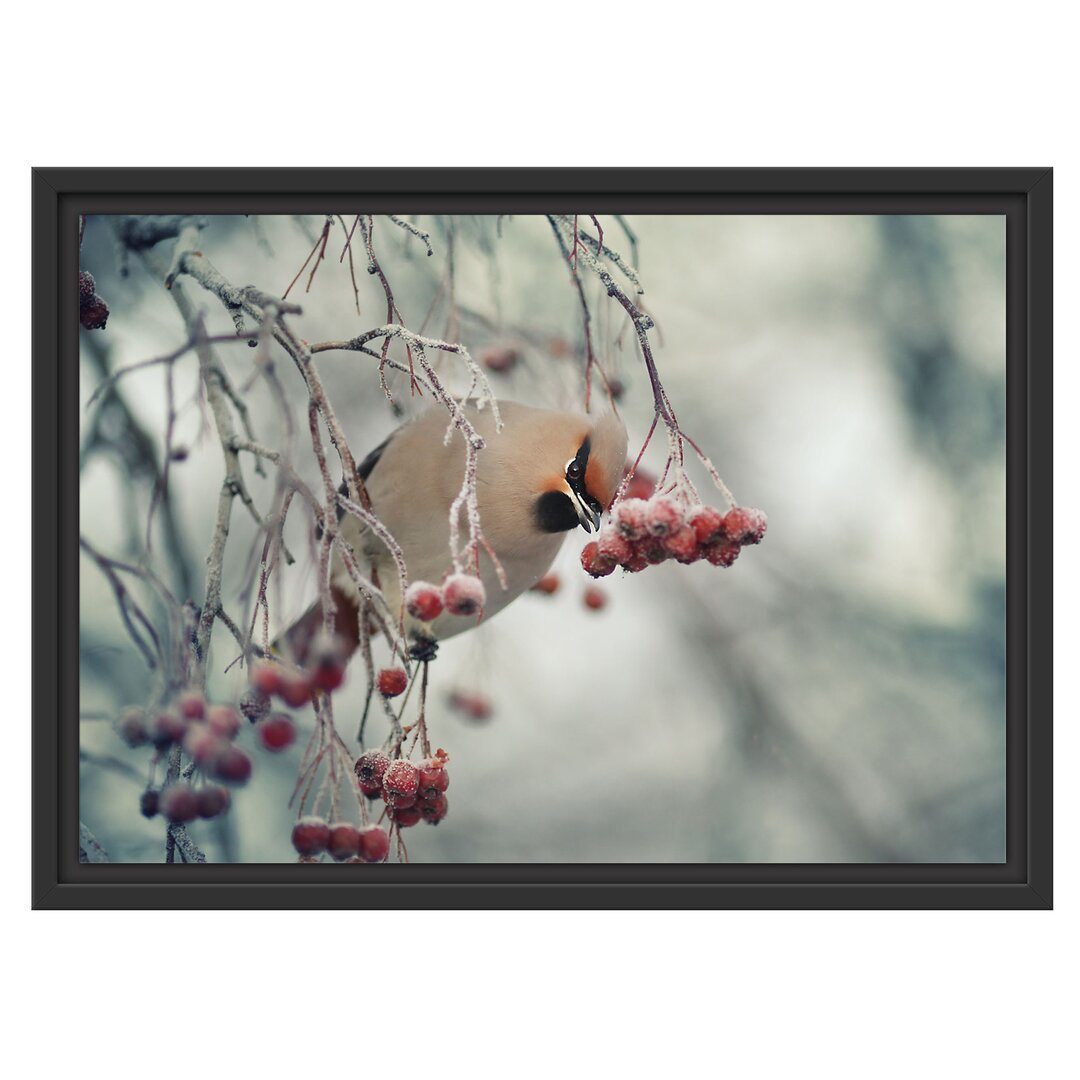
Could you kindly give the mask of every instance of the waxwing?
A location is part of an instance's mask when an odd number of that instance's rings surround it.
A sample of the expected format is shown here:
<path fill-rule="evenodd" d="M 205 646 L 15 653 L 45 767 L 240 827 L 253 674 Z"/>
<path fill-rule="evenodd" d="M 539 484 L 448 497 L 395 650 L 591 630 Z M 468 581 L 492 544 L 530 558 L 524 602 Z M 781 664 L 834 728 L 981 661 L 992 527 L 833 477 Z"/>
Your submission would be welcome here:
<path fill-rule="evenodd" d="M 479 569 L 486 596 L 482 614 L 485 623 L 545 575 L 569 532 L 580 526 L 587 532 L 595 531 L 623 476 L 628 437 L 623 423 L 612 411 L 594 417 L 541 409 L 510 402 L 499 402 L 503 428 L 497 433 L 492 409 L 466 405 L 467 417 L 486 442 L 477 463 L 477 500 L 483 534 L 502 564 L 507 588 L 500 583 L 492 560 L 482 550 Z M 446 446 L 447 411 L 433 406 L 398 428 L 359 465 L 374 511 L 403 550 L 410 582 L 424 581 L 439 586 L 453 570 L 450 549 L 450 506 L 461 490 L 465 466 L 465 443 L 457 432 Z M 365 574 L 374 573 L 392 611 L 398 612 L 401 600 L 397 570 L 384 544 L 350 514 L 342 518 L 339 542 L 348 542 Z M 355 648 L 359 594 L 339 555 L 334 558 L 332 582 L 338 632 Z M 406 635 L 423 656 L 423 645 L 450 637 L 475 626 L 478 619 L 443 613 L 428 624 L 406 615 Z M 312 611 L 287 636 L 295 652 L 306 634 L 297 631 L 307 621 L 309 630 L 319 622 L 318 611 Z M 460 536 L 468 537 L 467 521 L 462 511 Z"/>

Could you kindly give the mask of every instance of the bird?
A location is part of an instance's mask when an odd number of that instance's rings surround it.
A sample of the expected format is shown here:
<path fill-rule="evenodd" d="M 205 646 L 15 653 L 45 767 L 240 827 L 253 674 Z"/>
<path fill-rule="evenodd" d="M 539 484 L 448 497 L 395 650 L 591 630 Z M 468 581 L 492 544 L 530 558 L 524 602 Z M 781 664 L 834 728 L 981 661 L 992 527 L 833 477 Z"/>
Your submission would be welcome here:
<path fill-rule="evenodd" d="M 505 572 L 505 588 L 490 557 L 481 547 L 478 570 L 486 594 L 481 620 L 486 623 L 545 575 L 570 532 L 580 527 L 587 533 L 599 530 L 602 514 L 612 501 L 624 474 L 627 445 L 626 425 L 614 411 L 590 415 L 544 409 L 508 401 L 498 403 L 503 429 L 497 432 L 494 412 L 471 401 L 463 406 L 467 418 L 486 444 L 477 457 L 477 501 L 482 531 Z M 455 432 L 449 444 L 443 444 L 449 419 L 445 410 L 433 405 L 403 423 L 358 465 L 373 511 L 402 549 L 410 582 L 424 581 L 438 586 L 454 569 L 450 546 L 450 506 L 461 490 L 466 462 L 465 441 Z M 338 544 L 348 544 L 364 572 L 373 572 L 391 612 L 399 612 L 402 599 L 397 569 L 388 548 L 354 515 L 341 517 Z M 331 591 L 336 607 L 335 630 L 351 652 L 359 642 L 360 592 L 337 552 L 331 565 Z M 440 642 L 475 627 L 477 620 L 444 612 L 427 624 L 406 613 L 405 632 L 415 659 L 430 659 Z M 322 620 L 317 604 L 285 634 L 294 655 L 302 653 Z M 460 536 L 470 535 L 462 509 Z"/>

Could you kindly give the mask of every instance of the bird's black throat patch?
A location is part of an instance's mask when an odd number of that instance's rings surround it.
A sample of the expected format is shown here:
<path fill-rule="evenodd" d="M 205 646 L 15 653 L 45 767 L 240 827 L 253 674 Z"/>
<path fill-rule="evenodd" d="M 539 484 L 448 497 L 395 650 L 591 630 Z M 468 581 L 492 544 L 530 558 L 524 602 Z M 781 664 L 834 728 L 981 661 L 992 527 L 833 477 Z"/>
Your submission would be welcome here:
<path fill-rule="evenodd" d="M 549 491 L 539 497 L 535 505 L 535 513 L 538 526 L 543 532 L 554 533 L 572 530 L 578 526 L 579 520 L 571 499 L 567 494 L 557 491 Z"/>

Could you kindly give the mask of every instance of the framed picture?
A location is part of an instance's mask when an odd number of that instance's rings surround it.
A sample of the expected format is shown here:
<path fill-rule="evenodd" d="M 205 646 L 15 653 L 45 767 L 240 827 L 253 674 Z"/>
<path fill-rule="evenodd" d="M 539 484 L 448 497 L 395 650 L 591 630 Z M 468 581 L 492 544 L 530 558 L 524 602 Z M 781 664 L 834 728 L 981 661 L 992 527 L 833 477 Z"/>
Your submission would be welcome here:
<path fill-rule="evenodd" d="M 43 170 L 33 173 L 34 897 L 35 907 L 1051 907 L 1051 478 L 1051 171 L 1047 169 L 729 170 Z"/>

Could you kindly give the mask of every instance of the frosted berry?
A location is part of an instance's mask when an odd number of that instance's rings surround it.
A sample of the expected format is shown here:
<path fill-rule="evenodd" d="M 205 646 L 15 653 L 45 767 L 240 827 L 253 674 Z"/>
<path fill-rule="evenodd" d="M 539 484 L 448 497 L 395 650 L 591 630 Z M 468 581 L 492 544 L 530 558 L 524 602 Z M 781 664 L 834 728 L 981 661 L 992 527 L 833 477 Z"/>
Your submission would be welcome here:
<path fill-rule="evenodd" d="M 158 791 L 148 789 L 143 792 L 140 798 L 140 811 L 144 817 L 152 818 L 158 814 L 160 799 Z"/>
<path fill-rule="evenodd" d="M 293 828 L 292 835 L 292 843 L 296 851 L 302 855 L 315 855 L 326 850 L 330 837 L 330 829 L 328 825 L 322 818 L 312 816 L 300 819 Z"/>
<path fill-rule="evenodd" d="M 648 510 L 647 525 L 648 533 L 655 537 L 667 537 L 681 527 L 684 523 L 683 511 L 670 499 L 662 496 L 656 496 L 647 503 Z"/>
<path fill-rule="evenodd" d="M 251 777 L 252 765 L 250 758 L 240 749 L 230 744 L 226 743 L 223 749 L 211 765 L 211 771 L 216 778 L 228 782 L 243 784 Z"/>
<path fill-rule="evenodd" d="M 109 308 L 105 301 L 95 293 L 91 298 L 80 306 L 80 323 L 86 330 L 104 329 L 109 315 Z"/>
<path fill-rule="evenodd" d="M 427 582 L 415 582 L 410 585 L 405 594 L 405 600 L 406 608 L 410 616 L 426 623 L 430 623 L 443 612 L 443 597 L 439 588 Z"/>
<path fill-rule="evenodd" d="M 693 529 L 700 545 L 708 544 L 724 535 L 724 516 L 714 507 L 701 506 L 689 516 L 689 524 Z"/>
<path fill-rule="evenodd" d="M 703 548 L 703 555 L 712 566 L 730 567 L 739 556 L 740 548 L 738 544 L 721 541 Z"/>
<path fill-rule="evenodd" d="M 184 823 L 194 820 L 198 815 L 198 806 L 196 794 L 190 786 L 184 785 L 176 785 L 166 789 L 163 793 L 160 800 L 160 809 L 164 816 L 174 823 Z"/>
<path fill-rule="evenodd" d="M 401 667 L 383 668 L 378 672 L 377 681 L 378 692 L 384 697 L 391 698 L 398 696 L 404 692 L 408 685 L 408 675 Z"/>
<path fill-rule="evenodd" d="M 388 833 L 375 824 L 360 830 L 360 858 L 367 863 L 378 863 L 385 860 L 389 852 L 390 843 Z"/>
<path fill-rule="evenodd" d="M 681 563 L 688 564 L 694 562 L 700 557 L 699 544 L 695 530 L 689 526 L 681 526 L 664 538 L 662 542 L 664 549 Z"/>
<path fill-rule="evenodd" d="M 279 695 L 286 704 L 294 708 L 299 708 L 309 703 L 312 692 L 311 682 L 307 674 L 299 672 L 286 672 L 282 675 Z"/>
<path fill-rule="evenodd" d="M 595 586 L 590 586 L 586 588 L 584 595 L 584 603 L 586 607 L 591 610 L 601 610 L 608 604 L 607 596 L 602 589 Z"/>
<path fill-rule="evenodd" d="M 346 655 L 343 643 L 335 640 L 320 646 L 316 651 L 309 677 L 311 685 L 325 692 L 331 692 L 339 688 L 345 680 L 346 666 Z"/>
<path fill-rule="evenodd" d="M 163 710 L 155 715 L 151 725 L 151 736 L 155 746 L 159 749 L 164 749 L 183 738 L 188 726 L 187 722 L 179 713 L 172 710 Z"/>
<path fill-rule="evenodd" d="M 296 739 L 296 726 L 288 716 L 279 713 L 270 715 L 264 720 L 258 723 L 255 730 L 259 741 L 263 748 L 272 753 L 278 753 L 288 748 Z"/>
<path fill-rule="evenodd" d="M 253 686 L 242 695 L 239 704 L 240 710 L 247 719 L 253 723 L 268 715 L 271 707 L 270 698 L 265 694 Z"/>
<path fill-rule="evenodd" d="M 601 532 L 596 541 L 600 556 L 611 560 L 616 564 L 621 564 L 625 562 L 631 557 L 633 550 L 631 543 L 614 529 L 607 528 Z"/>
<path fill-rule="evenodd" d="M 613 509 L 612 520 L 617 531 L 626 539 L 632 542 L 641 539 L 649 532 L 650 510 L 649 503 L 639 498 L 625 498 Z"/>
<path fill-rule="evenodd" d="M 419 785 L 419 773 L 416 767 L 407 761 L 400 759 L 390 763 L 383 776 L 382 783 L 384 794 L 390 803 L 392 796 L 415 796 Z"/>
<path fill-rule="evenodd" d="M 90 300 L 94 295 L 96 291 L 96 283 L 94 277 L 88 271 L 79 271 L 79 291 L 80 305 Z"/>
<path fill-rule="evenodd" d="M 422 801 L 417 808 L 422 819 L 429 824 L 436 825 L 445 817 L 448 811 L 448 801 L 445 795 L 439 794 L 433 798 Z"/>
<path fill-rule="evenodd" d="M 206 711 L 205 718 L 207 726 L 225 739 L 230 740 L 235 738 L 243 725 L 241 717 L 238 711 L 230 705 L 211 705 Z"/>
<path fill-rule="evenodd" d="M 609 575 L 614 571 L 616 564 L 615 560 L 600 553 L 597 541 L 590 541 L 582 550 L 580 558 L 582 567 L 590 576 L 597 578 Z"/>
<path fill-rule="evenodd" d="M 117 724 L 117 732 L 128 746 L 135 748 L 146 744 L 150 738 L 146 715 L 142 708 L 129 708 L 124 711 Z"/>
<path fill-rule="evenodd" d="M 432 798 L 446 791 L 449 785 L 449 777 L 446 768 L 433 762 L 422 762 L 418 770 L 418 796 L 422 799 Z"/>
<path fill-rule="evenodd" d="M 481 612 L 486 599 L 484 587 L 479 578 L 464 574 L 453 574 L 446 580 L 443 590 L 443 597 L 446 609 L 452 615 L 467 617 Z"/>
<path fill-rule="evenodd" d="M 381 790 L 383 776 L 390 764 L 390 758 L 382 751 L 375 750 L 366 752 L 357 759 L 354 768 L 356 775 L 362 786 L 374 786 L 376 794 Z M 372 793 L 365 790 L 365 794 Z"/>
<path fill-rule="evenodd" d="M 751 545 L 759 543 L 765 534 L 767 527 L 767 517 L 762 511 L 752 508 L 736 507 L 728 512 L 724 519 L 724 529 L 727 536 L 731 541 L 745 545 Z"/>
<path fill-rule="evenodd" d="M 666 561 L 670 555 L 659 537 L 652 537 L 640 542 L 636 553 L 642 554 L 649 565 L 658 565 Z"/>
<path fill-rule="evenodd" d="M 341 861 L 360 854 L 360 833 L 357 827 L 347 822 L 338 822 L 330 825 L 326 849 L 335 860 Z"/>
<path fill-rule="evenodd" d="M 278 694 L 281 688 L 283 671 L 279 666 L 268 662 L 256 664 L 251 673 L 251 682 L 253 687 L 262 694 L 268 697 Z"/>
<path fill-rule="evenodd" d="M 196 723 L 189 726 L 183 740 L 183 748 L 193 760 L 201 766 L 206 766 L 217 760 L 229 742 L 205 723 Z"/>
<path fill-rule="evenodd" d="M 224 787 L 216 784 L 210 784 L 199 789 L 196 794 L 198 817 L 206 819 L 214 818 L 225 812 L 229 805 L 231 800 L 229 793 Z"/>
<path fill-rule="evenodd" d="M 183 717 L 188 720 L 200 720 L 204 717 L 206 704 L 202 694 L 195 691 L 189 691 L 180 695 L 176 702 L 176 706 Z"/>
<path fill-rule="evenodd" d="M 639 551 L 635 550 L 629 559 L 621 565 L 624 570 L 630 573 L 636 573 L 646 569 L 649 563 L 643 554 Z"/>
<path fill-rule="evenodd" d="M 388 817 L 400 828 L 406 828 L 414 826 L 420 822 L 422 816 L 420 807 L 415 805 L 415 798 L 412 803 L 402 806 L 391 806 L 388 812 Z"/>
<path fill-rule="evenodd" d="M 532 586 L 532 591 L 541 593 L 547 595 L 554 595 L 558 590 L 560 585 L 560 581 L 557 574 L 551 573 L 544 576 Z"/>

